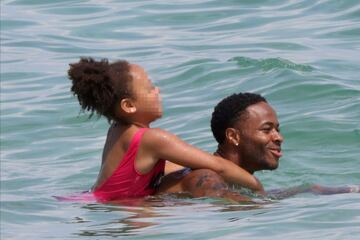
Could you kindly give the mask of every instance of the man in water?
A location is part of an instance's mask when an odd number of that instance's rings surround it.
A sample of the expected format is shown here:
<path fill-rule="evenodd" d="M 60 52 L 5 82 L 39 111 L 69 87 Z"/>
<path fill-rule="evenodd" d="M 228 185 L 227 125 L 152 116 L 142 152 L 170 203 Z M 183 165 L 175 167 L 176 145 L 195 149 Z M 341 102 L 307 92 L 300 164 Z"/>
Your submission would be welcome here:
<path fill-rule="evenodd" d="M 279 163 L 279 159 L 282 155 L 281 146 L 284 139 L 280 132 L 280 125 L 275 111 L 267 102 L 265 98 L 257 94 L 251 93 L 239 93 L 227 97 L 218 103 L 213 112 L 211 122 L 211 128 L 214 136 L 218 144 L 218 148 L 214 154 L 220 156 L 233 162 L 252 174 L 257 171 L 262 170 L 273 170 L 277 168 Z M 194 197 L 222 197 L 240 201 L 247 201 L 251 199 L 234 192 L 228 190 L 228 186 L 220 176 L 213 171 L 205 169 L 195 170 L 185 169 L 169 174 L 164 179 L 160 191 L 169 193 L 186 192 L 190 193 Z M 359 191 L 358 186 L 356 190 L 348 187 L 332 188 L 323 187 L 314 185 L 306 188 L 298 187 L 274 192 L 278 198 L 294 195 L 301 192 L 312 192 L 322 194 L 329 194 Z"/>

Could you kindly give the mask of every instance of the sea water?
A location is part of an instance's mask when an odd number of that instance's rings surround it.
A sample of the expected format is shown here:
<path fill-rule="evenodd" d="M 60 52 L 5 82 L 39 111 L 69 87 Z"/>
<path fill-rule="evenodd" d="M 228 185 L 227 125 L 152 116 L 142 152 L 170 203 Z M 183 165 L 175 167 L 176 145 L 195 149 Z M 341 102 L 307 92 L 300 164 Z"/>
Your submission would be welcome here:
<path fill-rule="evenodd" d="M 108 205 L 89 203 L 59 202 L 52 196 L 69 194 L 89 189 L 97 177 L 108 124 L 104 118 L 88 120 L 88 115 L 81 112 L 76 98 L 70 93 L 70 82 L 67 78 L 68 63 L 77 62 L 80 56 L 91 56 L 96 58 L 123 59 L 142 65 L 148 72 L 154 83 L 160 87 L 163 98 L 164 116 L 153 124 L 176 134 L 186 141 L 209 152 L 216 150 L 216 144 L 210 131 L 209 122 L 214 105 L 224 97 L 235 92 L 248 91 L 263 94 L 277 111 L 285 141 L 283 145 L 284 154 L 276 171 L 266 171 L 255 173 L 267 189 L 284 188 L 315 183 L 330 186 L 360 184 L 360 3 L 356 0 L 186 0 L 182 1 L 110 0 L 99 1 L 91 0 L 2 0 L 1 8 L 1 239 L 139 239 L 360 239 L 360 194 L 317 195 L 303 194 L 262 205 L 246 205 L 208 198 L 193 199 L 184 197 L 165 196 L 149 199 L 139 204 Z"/>

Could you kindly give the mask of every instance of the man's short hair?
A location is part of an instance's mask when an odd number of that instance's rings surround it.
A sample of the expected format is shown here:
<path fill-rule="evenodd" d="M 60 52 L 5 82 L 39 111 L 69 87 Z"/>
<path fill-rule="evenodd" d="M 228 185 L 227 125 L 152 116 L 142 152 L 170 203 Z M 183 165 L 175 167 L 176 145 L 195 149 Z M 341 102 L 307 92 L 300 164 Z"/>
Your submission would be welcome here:
<path fill-rule="evenodd" d="M 246 108 L 251 105 L 261 102 L 267 102 L 265 98 L 258 94 L 252 93 L 239 93 L 237 94 L 233 94 L 227 97 L 222 100 L 216 105 L 212 114 L 211 124 L 211 128 L 214 136 L 217 142 L 221 145 L 225 140 L 225 130 L 230 127 L 233 127 L 236 122 L 246 116 Z"/>

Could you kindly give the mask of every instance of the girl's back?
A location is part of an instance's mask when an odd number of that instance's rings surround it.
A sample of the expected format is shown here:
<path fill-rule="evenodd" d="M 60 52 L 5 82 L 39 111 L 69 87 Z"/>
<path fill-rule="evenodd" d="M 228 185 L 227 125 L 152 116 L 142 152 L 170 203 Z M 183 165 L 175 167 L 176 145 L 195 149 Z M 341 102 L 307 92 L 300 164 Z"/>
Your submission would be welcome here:
<path fill-rule="evenodd" d="M 129 127 L 124 127 L 120 125 L 112 124 L 108 131 L 107 137 L 103 151 L 102 158 L 101 168 L 96 182 L 93 187 L 94 190 L 103 183 L 107 179 L 120 163 L 123 157 L 128 149 L 132 139 L 135 135 L 136 129 L 132 129 Z"/>
<path fill-rule="evenodd" d="M 93 194 L 98 198 L 96 199 L 104 201 L 115 200 L 124 197 L 140 197 L 150 195 L 154 193 L 158 187 L 161 178 L 164 174 L 165 161 L 163 160 L 156 161 L 156 165 L 151 167 L 150 171 L 144 173 L 136 166 L 140 159 L 142 159 L 141 152 L 141 139 L 148 128 L 139 128 L 135 126 L 131 126 L 126 128 L 113 126 L 109 129 L 108 138 L 104 149 L 103 160 L 98 180 L 93 188 Z"/>

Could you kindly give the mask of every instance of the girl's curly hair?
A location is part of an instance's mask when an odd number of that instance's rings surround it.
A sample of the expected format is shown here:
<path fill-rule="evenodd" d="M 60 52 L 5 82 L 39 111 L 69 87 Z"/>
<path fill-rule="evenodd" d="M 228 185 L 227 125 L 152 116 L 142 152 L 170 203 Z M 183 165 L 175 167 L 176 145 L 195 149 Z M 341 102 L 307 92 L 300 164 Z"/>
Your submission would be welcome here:
<path fill-rule="evenodd" d="M 68 71 L 68 76 L 72 83 L 71 90 L 77 97 L 82 109 L 85 111 L 90 111 L 90 118 L 95 114 L 105 116 L 109 122 L 125 122 L 117 115 L 116 108 L 117 103 L 123 99 L 131 96 L 130 84 L 132 80 L 129 69 L 130 69 L 130 64 L 126 61 L 122 60 L 111 63 L 106 59 L 104 59 L 97 61 L 90 57 L 86 58 L 81 58 L 79 62 L 70 64 L 70 68 Z"/>

